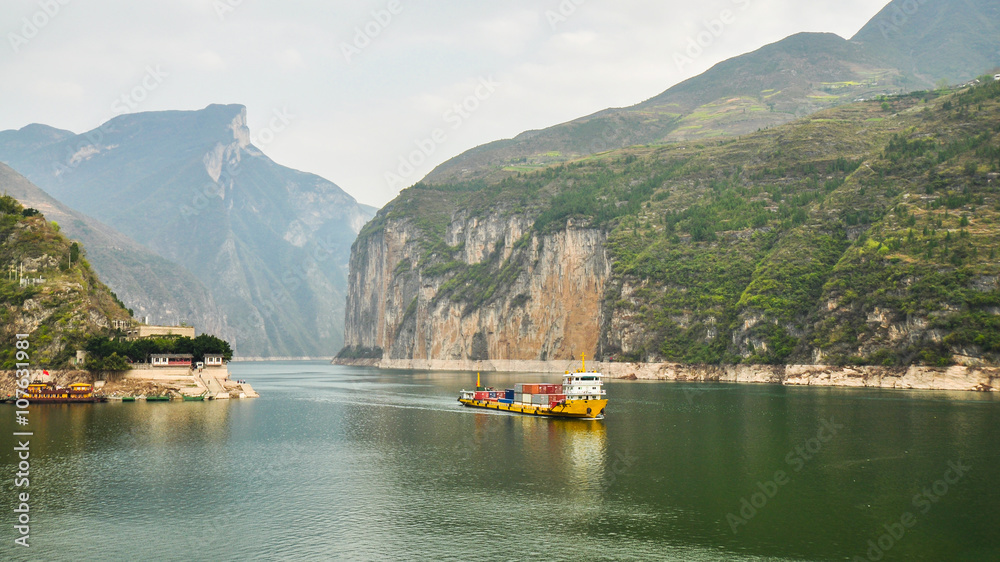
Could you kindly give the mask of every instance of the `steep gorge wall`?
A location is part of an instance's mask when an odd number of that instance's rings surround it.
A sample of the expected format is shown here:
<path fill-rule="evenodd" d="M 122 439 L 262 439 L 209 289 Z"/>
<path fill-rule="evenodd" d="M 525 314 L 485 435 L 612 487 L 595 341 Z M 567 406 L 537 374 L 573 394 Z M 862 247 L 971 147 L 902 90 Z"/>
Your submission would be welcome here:
<path fill-rule="evenodd" d="M 603 231 L 569 225 L 565 229 L 545 235 L 531 231 L 532 222 L 523 216 L 495 213 L 481 218 L 458 212 L 445 229 L 444 243 L 454 249 L 457 268 L 478 267 L 481 274 L 458 288 L 453 280 L 455 269 L 420 265 L 429 259 L 421 230 L 409 221 L 388 221 L 383 227 L 359 239 L 352 253 L 346 321 L 346 347 L 381 350 L 384 359 L 433 359 L 462 360 L 567 358 L 596 353 L 602 321 L 602 302 L 610 268 Z M 470 302 L 469 295 L 479 294 L 479 302 Z"/>

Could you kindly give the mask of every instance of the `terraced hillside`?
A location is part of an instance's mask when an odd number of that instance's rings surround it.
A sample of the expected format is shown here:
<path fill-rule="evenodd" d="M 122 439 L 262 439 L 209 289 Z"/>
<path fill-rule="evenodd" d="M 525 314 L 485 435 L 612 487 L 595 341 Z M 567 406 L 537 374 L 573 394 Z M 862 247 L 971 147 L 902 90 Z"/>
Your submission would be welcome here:
<path fill-rule="evenodd" d="M 800 33 L 720 63 L 704 73 L 676 85 L 657 96 L 631 107 L 609 109 L 549 128 L 525 132 L 511 139 L 496 141 L 468 151 L 438 166 L 423 182 L 441 184 L 484 179 L 488 181 L 601 152 L 635 145 L 738 136 L 799 119 L 822 109 L 884 95 L 930 88 L 942 80 L 950 84 L 963 84 L 1000 65 L 1000 4 L 990 0 L 893 0 L 850 40 L 828 33 Z"/>

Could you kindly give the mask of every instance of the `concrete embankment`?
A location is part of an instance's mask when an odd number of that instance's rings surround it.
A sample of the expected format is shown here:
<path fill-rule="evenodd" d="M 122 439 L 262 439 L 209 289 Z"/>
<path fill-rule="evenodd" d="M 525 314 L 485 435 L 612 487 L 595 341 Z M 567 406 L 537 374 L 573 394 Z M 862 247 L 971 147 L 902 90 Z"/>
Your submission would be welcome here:
<path fill-rule="evenodd" d="M 147 396 L 169 396 L 178 399 L 188 396 L 205 395 L 208 399 L 255 398 L 259 396 L 249 384 L 230 380 L 228 367 L 205 367 L 201 371 L 180 367 L 142 367 L 122 372 L 93 373 L 79 370 L 51 370 L 46 378 L 40 369 L 33 373 L 33 381 L 52 382 L 62 387 L 75 382 L 94 383 L 96 392 L 112 398 Z M 14 371 L 5 371 L 0 382 L 0 397 L 14 393 L 15 377 Z"/>
<path fill-rule="evenodd" d="M 1000 386 L 1000 368 L 956 366 L 944 368 L 916 366 L 906 367 L 801 365 L 685 365 L 674 363 L 646 363 L 586 362 L 588 370 L 597 370 L 614 379 L 777 384 L 793 386 L 836 386 L 876 388 L 975 391 L 997 391 Z M 369 360 L 335 360 L 333 364 L 377 367 L 383 369 L 538 373 L 546 375 L 576 370 L 580 367 L 580 361 L 544 361 L 510 360 L 476 361 L 450 360 Z"/>

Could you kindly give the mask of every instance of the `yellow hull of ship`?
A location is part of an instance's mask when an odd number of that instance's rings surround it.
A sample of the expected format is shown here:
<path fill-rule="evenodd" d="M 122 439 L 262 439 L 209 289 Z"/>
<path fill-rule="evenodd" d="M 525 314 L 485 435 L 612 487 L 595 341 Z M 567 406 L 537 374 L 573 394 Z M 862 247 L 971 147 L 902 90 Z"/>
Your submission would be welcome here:
<path fill-rule="evenodd" d="M 468 407 L 475 407 L 531 415 L 588 419 L 599 419 L 604 417 L 603 412 L 607 404 L 608 400 L 580 400 L 568 401 L 563 405 L 558 405 L 553 408 L 547 406 L 519 404 L 506 404 L 481 400 L 459 399 L 459 402 Z"/>

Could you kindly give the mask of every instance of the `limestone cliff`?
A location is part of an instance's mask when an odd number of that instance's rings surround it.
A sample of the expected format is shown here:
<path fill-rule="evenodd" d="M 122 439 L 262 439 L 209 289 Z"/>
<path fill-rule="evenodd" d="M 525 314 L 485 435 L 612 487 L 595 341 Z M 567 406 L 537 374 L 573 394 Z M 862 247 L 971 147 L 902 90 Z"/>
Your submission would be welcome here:
<path fill-rule="evenodd" d="M 352 253 L 345 340 L 349 349 L 381 350 L 383 357 L 397 359 L 545 359 L 595 353 L 598 345 L 604 287 L 610 271 L 603 231 L 570 225 L 556 233 L 533 233 L 527 216 L 501 213 L 479 217 L 458 211 L 447 224 L 444 240 L 456 261 L 422 268 L 421 262 L 438 257 L 427 253 L 423 232 L 409 220 L 387 220 L 381 229 L 359 239 Z M 456 269 L 472 266 L 478 275 L 455 276 Z"/>
<path fill-rule="evenodd" d="M 905 367 L 992 367 L 1000 363 L 1000 189 L 1000 81 L 953 93 L 928 92 L 842 107 L 735 141 L 631 148 L 501 180 L 440 185 L 418 184 L 405 191 L 364 227 L 351 252 L 344 360 L 379 359 L 381 365 L 425 364 L 527 360 L 565 360 L 584 354 L 607 361 L 715 365 L 804 365 Z"/>

